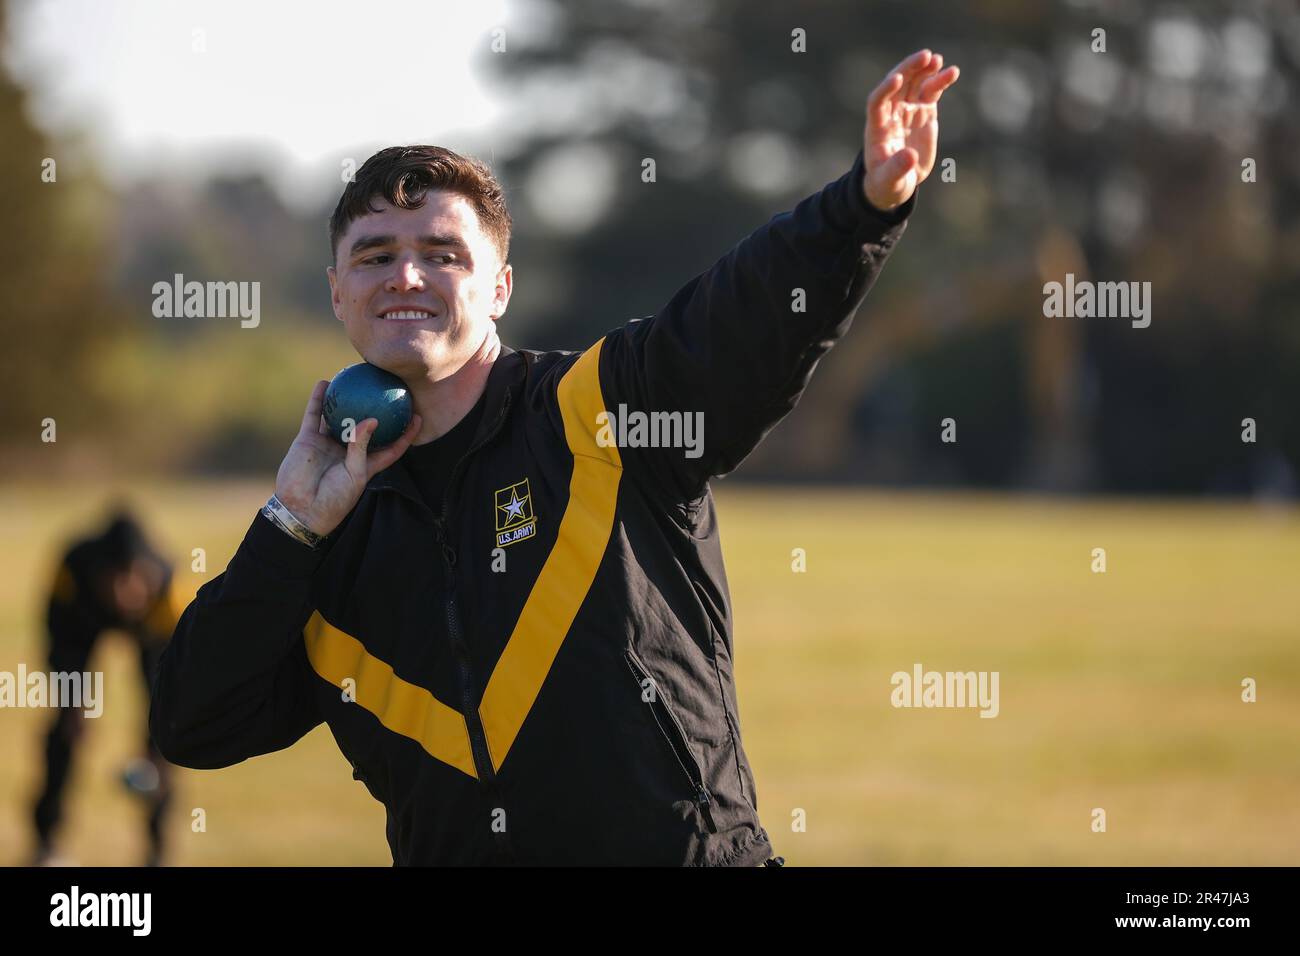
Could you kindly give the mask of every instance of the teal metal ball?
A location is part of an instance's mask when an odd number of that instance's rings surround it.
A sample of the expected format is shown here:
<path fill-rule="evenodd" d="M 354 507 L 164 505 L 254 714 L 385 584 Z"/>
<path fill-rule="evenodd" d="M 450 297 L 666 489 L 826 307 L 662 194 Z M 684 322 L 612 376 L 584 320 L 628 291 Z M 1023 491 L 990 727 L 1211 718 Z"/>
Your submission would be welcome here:
<path fill-rule="evenodd" d="M 342 442 L 345 424 L 350 419 L 354 428 L 369 418 L 376 418 L 379 423 L 367 446 L 370 451 L 381 449 L 395 442 L 409 425 L 413 412 L 413 402 L 407 386 L 397 375 L 364 362 L 342 369 L 330 382 L 323 399 L 322 412 L 329 432 L 335 440 Z"/>

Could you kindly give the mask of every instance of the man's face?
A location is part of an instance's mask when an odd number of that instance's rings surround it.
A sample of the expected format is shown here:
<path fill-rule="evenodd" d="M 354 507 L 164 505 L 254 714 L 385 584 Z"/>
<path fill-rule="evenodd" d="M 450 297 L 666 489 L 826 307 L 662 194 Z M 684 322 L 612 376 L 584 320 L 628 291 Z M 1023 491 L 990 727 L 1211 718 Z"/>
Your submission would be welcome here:
<path fill-rule="evenodd" d="M 505 312 L 512 285 L 511 267 L 502 264 L 494 245 L 480 227 L 479 218 L 465 196 L 438 190 L 428 192 L 420 209 L 400 209 L 379 198 L 370 203 L 381 211 L 352 221 L 336 250 L 336 266 L 327 269 L 336 317 L 343 322 L 351 344 L 364 359 L 409 381 L 423 378 L 435 382 L 456 373 L 479 348 L 493 330 L 493 322 Z"/>

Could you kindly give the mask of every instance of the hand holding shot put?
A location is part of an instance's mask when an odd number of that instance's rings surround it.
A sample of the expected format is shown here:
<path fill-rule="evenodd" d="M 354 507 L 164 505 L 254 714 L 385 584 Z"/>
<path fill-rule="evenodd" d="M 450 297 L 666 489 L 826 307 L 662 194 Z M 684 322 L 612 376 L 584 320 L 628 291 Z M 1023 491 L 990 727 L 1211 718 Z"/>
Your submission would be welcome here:
<path fill-rule="evenodd" d="M 369 444 L 380 423 L 377 418 L 367 418 L 354 424 L 350 442 L 340 442 L 333 437 L 322 413 L 328 382 L 321 380 L 316 383 L 307 404 L 300 429 L 277 473 L 274 495 L 294 516 L 316 534 L 326 536 L 340 524 L 356 504 L 370 479 L 400 458 L 420 429 L 422 421 L 418 414 L 412 414 L 410 422 L 394 443 L 370 453 Z"/>

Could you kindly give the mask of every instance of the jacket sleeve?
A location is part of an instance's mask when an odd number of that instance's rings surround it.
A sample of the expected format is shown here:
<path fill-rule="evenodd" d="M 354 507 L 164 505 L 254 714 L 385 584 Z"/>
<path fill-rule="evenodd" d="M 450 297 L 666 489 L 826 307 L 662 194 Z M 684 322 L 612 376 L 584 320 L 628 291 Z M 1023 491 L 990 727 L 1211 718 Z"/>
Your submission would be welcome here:
<path fill-rule="evenodd" d="M 315 675 L 307 659 L 302 630 L 312 612 L 310 593 L 312 576 L 330 547 L 328 542 L 316 551 L 287 536 L 259 513 L 225 572 L 203 586 L 183 613 L 161 658 L 152 691 L 149 720 L 150 733 L 163 756 L 172 763 L 197 769 L 215 769 L 290 746 L 323 720 L 315 696 Z"/>
<path fill-rule="evenodd" d="M 628 471 L 642 474 L 675 497 L 689 501 L 702 493 L 710 477 L 731 472 L 798 400 L 818 360 L 844 333 L 906 225 L 917 196 L 887 214 L 875 209 L 865 200 L 863 155 L 859 152 L 849 172 L 750 234 L 706 271 L 681 288 L 657 315 L 629 323 L 604 337 L 600 358 L 602 399 L 611 421 L 619 412 L 625 425 L 631 413 L 681 413 L 683 443 L 691 424 L 700 426 L 692 447 L 653 448 L 637 441 L 634 428 L 606 432 L 603 441 L 617 444 Z"/>

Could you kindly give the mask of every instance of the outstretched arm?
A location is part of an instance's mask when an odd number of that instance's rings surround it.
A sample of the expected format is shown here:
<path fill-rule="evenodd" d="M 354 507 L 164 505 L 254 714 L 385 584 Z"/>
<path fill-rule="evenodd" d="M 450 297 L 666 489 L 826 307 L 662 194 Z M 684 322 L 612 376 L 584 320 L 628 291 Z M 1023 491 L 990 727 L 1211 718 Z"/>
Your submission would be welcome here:
<path fill-rule="evenodd" d="M 847 331 L 853 316 L 901 234 L 915 202 L 915 191 L 933 169 L 937 151 L 939 97 L 958 78 L 956 67 L 943 68 L 942 57 L 923 49 L 900 62 L 868 97 L 862 149 L 848 173 L 749 235 L 704 273 L 685 285 L 658 314 L 613 331 L 601 341 L 600 376 L 603 405 L 611 414 L 680 417 L 683 437 L 687 423 L 698 425 L 695 447 L 621 447 L 620 452 L 626 474 L 677 500 L 694 500 L 713 476 L 729 473 L 796 403 L 820 357 Z M 629 435 L 615 427 L 605 433 Z"/>

